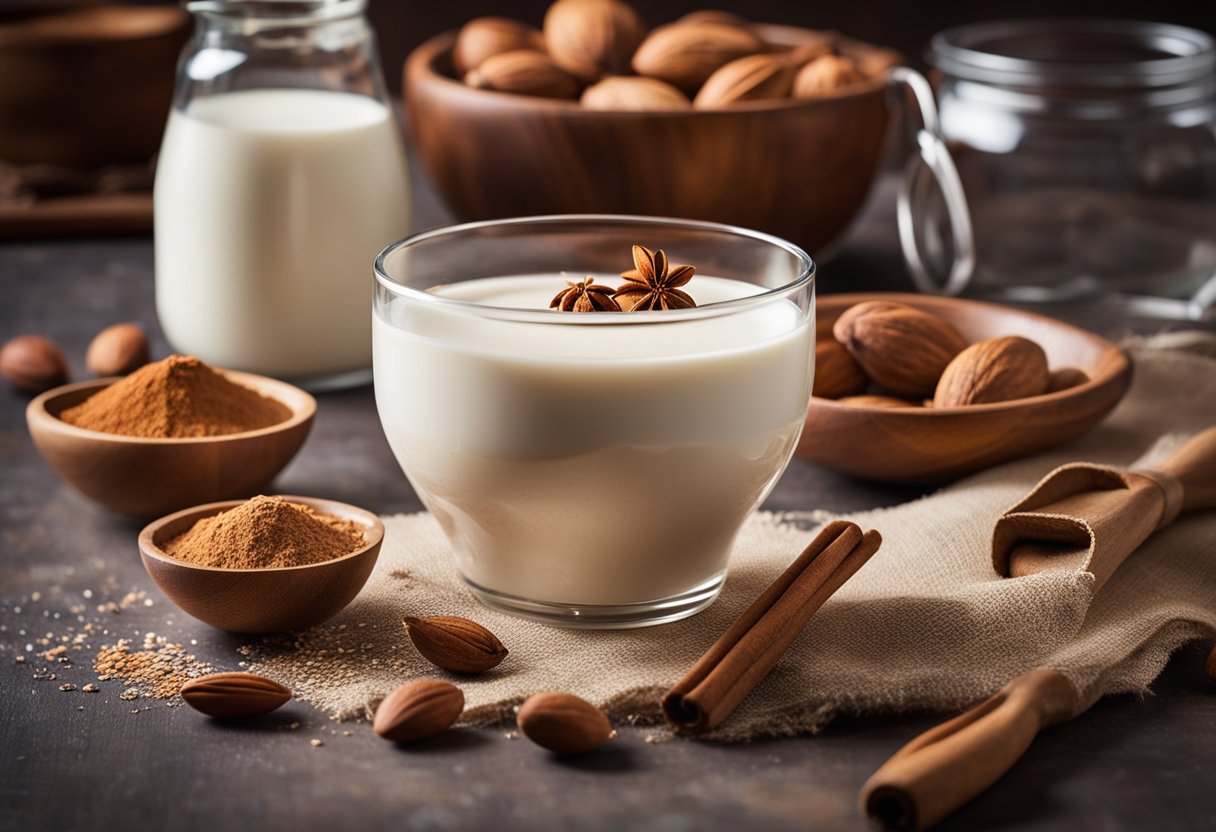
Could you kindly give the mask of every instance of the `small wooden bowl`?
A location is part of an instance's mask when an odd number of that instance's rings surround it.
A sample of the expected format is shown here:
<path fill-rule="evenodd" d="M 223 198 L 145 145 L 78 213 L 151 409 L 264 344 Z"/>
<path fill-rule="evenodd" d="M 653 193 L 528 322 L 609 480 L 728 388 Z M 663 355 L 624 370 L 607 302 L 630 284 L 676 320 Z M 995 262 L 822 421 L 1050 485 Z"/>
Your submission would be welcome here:
<path fill-rule="evenodd" d="M 177 58 L 189 37 L 191 17 L 185 10 L 171 6 L 94 6 L 62 8 L 0 16 L 0 125 L 0 159 L 13 163 L 47 163 L 88 170 L 108 164 L 148 162 L 159 145 L 171 103 Z"/>
<path fill-rule="evenodd" d="M 818 252 L 838 236 L 861 208 L 876 175 L 888 124 L 890 103 L 885 80 L 878 77 L 821 100 L 775 100 L 747 102 L 722 110 L 623 112 L 589 110 L 578 103 L 476 89 L 459 81 L 452 68 L 453 32 L 429 39 L 409 56 L 404 69 L 405 100 L 418 153 L 456 217 L 465 221 L 540 214 L 599 213 L 666 216 L 713 221 L 766 231 Z M 760 26 L 766 41 L 793 44 L 806 40 L 808 30 L 783 26 Z M 900 60 L 897 53 L 845 39 L 849 48 L 889 64 Z"/>
<path fill-rule="evenodd" d="M 919 407 L 893 408 L 853 405 L 818 397 L 811 399 L 805 426 L 796 454 L 801 458 L 852 476 L 891 483 L 937 484 L 1007 461 L 1023 457 L 1067 442 L 1089 431 L 1118 403 L 1130 385 L 1132 367 L 1129 357 L 1113 343 L 1077 327 L 1042 315 L 984 302 L 907 294 L 881 294 L 826 295 L 817 302 L 817 331 L 820 338 L 831 337 L 831 325 L 850 305 L 873 300 L 893 301 L 933 313 L 952 323 L 969 343 L 1004 335 L 1020 335 L 1035 341 L 1046 351 L 1050 368 L 1074 367 L 1087 372 L 1088 382 L 1057 392 L 1007 402 L 940 409 Z"/>
<path fill-rule="evenodd" d="M 138 542 L 143 566 L 161 590 L 186 613 L 214 627 L 236 633 L 258 634 L 299 630 L 324 622 L 346 607 L 362 589 L 375 566 L 384 536 L 384 525 L 374 513 L 346 504 L 330 500 L 284 495 L 285 500 L 305 504 L 316 511 L 355 522 L 363 528 L 366 545 L 351 554 L 315 564 L 269 569 L 232 569 L 200 566 L 169 557 L 161 547 L 168 541 L 190 529 L 195 522 L 243 504 L 241 500 L 214 503 L 183 510 L 154 521 L 142 530 Z"/>
<path fill-rule="evenodd" d="M 119 379 L 100 379 L 61 386 L 37 396 L 27 406 L 27 424 L 35 445 L 60 476 L 82 494 L 116 513 L 143 519 L 218 499 L 248 495 L 269 484 L 294 456 L 308 435 L 316 409 L 316 399 L 301 389 L 274 379 L 241 372 L 223 371 L 228 378 L 285 404 L 292 413 L 284 422 L 262 429 L 214 437 L 167 439 L 133 437 L 86 430 L 61 421 L 59 414 Z"/>

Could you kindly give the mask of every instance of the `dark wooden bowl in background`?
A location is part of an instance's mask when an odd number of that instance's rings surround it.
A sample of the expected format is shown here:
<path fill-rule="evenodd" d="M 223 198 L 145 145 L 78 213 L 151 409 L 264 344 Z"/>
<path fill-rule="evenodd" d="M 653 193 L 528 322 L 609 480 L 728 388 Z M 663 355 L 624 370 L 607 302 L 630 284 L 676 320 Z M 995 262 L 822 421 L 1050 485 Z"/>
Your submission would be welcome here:
<path fill-rule="evenodd" d="M 610 213 L 677 217 L 715 221 L 766 231 L 800 244 L 815 254 L 835 239 L 854 217 L 868 194 L 879 165 L 889 118 L 884 79 L 875 79 L 836 97 L 810 101 L 785 100 L 750 102 L 719 111 L 613 112 L 587 110 L 574 103 L 473 89 L 455 78 L 449 60 L 455 34 L 446 32 L 424 43 L 406 60 L 404 83 L 409 122 L 421 158 L 454 214 L 463 221 L 553 213 Z M 763 29 L 769 41 L 795 43 L 807 31 L 771 25 Z"/>
<path fill-rule="evenodd" d="M 15 164 L 46 163 L 87 170 L 110 164 L 147 163 L 157 151 L 171 103 L 178 56 L 190 33 L 190 14 L 177 7 L 92 6 L 74 9 L 0 16 L 0 159 Z"/>

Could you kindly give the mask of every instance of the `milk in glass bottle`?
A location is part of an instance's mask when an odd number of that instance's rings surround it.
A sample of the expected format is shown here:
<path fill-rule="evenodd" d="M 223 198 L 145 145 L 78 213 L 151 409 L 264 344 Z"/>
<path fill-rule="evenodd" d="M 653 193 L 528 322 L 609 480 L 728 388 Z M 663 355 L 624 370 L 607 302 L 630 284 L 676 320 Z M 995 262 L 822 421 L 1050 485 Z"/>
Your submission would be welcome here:
<path fill-rule="evenodd" d="M 288 379 L 314 389 L 349 386 L 370 380 L 372 265 L 377 252 L 409 231 L 409 197 L 406 166 L 399 129 L 384 90 L 372 32 L 364 14 L 366 0 L 204 0 L 186 5 L 196 18 L 196 35 L 182 57 L 174 102 L 159 159 L 154 195 L 157 317 L 173 349 L 219 366 Z"/>

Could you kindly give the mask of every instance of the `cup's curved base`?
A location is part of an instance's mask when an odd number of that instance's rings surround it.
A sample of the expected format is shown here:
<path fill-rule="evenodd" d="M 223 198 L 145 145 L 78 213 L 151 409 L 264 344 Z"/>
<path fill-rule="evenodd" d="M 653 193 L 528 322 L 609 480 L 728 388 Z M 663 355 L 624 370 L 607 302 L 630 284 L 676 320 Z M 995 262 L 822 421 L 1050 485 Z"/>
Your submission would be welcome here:
<path fill-rule="evenodd" d="M 512 615 L 537 621 L 555 626 L 578 629 L 623 629 L 653 626 L 672 622 L 692 616 L 709 606 L 718 595 L 724 583 L 725 575 L 724 570 L 692 589 L 678 595 L 646 602 L 612 605 L 590 604 L 567 604 L 535 601 L 490 590 L 465 578 L 465 582 L 479 601 L 489 607 Z"/>

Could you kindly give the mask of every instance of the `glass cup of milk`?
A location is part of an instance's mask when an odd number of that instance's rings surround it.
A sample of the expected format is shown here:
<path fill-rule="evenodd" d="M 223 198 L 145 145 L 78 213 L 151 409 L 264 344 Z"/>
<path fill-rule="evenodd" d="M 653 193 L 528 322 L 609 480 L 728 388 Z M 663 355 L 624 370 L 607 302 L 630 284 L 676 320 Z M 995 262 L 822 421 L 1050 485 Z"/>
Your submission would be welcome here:
<path fill-rule="evenodd" d="M 814 355 L 814 264 L 805 251 L 766 234 L 711 223 L 621 216 L 554 216 L 467 224 L 423 233 L 393 244 L 377 258 L 373 340 L 375 397 L 388 442 L 407 477 L 450 541 L 457 568 L 476 597 L 493 608 L 563 626 L 613 629 L 658 624 L 692 615 L 712 603 L 723 583 L 734 538 L 786 468 L 802 430 L 811 391 Z M 635 243 L 665 251 L 671 264 L 692 264 L 698 271 L 685 288 L 699 304 L 696 308 L 638 312 L 558 312 L 547 307 L 566 282 L 593 275 L 599 284 L 620 285 Z"/>
<path fill-rule="evenodd" d="M 196 34 L 181 58 L 175 98 L 158 161 L 154 198 L 157 317 L 172 347 L 217 365 L 287 379 L 316 390 L 370 381 L 372 289 L 366 266 L 381 248 L 409 231 L 410 211 L 406 163 L 399 129 L 384 89 L 371 29 L 364 15 L 365 0 L 207 0 L 186 4 L 196 17 Z"/>

